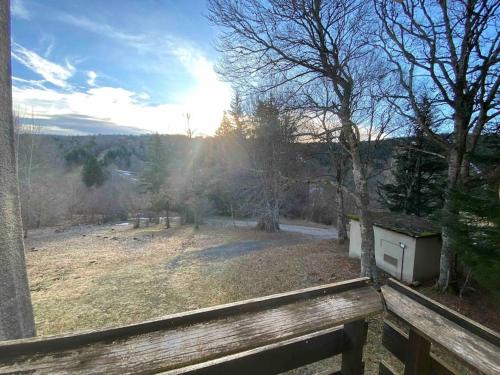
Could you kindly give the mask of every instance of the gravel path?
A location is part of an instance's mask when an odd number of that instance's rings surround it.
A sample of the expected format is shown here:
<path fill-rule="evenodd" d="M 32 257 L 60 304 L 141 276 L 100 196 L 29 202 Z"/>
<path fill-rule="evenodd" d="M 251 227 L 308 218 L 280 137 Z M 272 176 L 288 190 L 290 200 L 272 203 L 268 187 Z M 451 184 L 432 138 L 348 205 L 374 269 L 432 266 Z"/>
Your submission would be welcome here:
<path fill-rule="evenodd" d="M 280 230 L 287 232 L 291 232 L 311 236 L 317 239 L 335 239 L 339 236 L 336 228 L 318 228 L 306 226 L 302 226 L 289 224 L 280 224 Z M 257 221 L 251 220 L 235 220 L 234 225 L 241 227 L 254 227 L 257 225 Z M 209 223 L 218 225 L 227 226 L 233 226 L 233 221 L 225 219 L 214 219 L 216 218 L 207 220 Z"/>

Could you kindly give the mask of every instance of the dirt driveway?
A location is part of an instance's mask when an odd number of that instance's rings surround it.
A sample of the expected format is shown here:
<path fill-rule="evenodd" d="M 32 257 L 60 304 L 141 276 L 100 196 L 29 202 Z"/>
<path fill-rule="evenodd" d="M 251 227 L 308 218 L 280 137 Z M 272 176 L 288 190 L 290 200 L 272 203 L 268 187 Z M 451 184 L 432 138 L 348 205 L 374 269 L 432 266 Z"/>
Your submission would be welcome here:
<path fill-rule="evenodd" d="M 338 234 L 336 228 L 332 227 L 325 227 L 305 226 L 292 224 L 280 223 L 280 230 L 286 232 L 296 233 L 312 237 L 318 239 L 338 239 Z M 245 228 L 253 228 L 257 226 L 257 221 L 253 220 L 236 220 L 232 221 L 227 219 L 215 218 L 207 220 L 210 224 L 230 227 L 233 226 Z"/>

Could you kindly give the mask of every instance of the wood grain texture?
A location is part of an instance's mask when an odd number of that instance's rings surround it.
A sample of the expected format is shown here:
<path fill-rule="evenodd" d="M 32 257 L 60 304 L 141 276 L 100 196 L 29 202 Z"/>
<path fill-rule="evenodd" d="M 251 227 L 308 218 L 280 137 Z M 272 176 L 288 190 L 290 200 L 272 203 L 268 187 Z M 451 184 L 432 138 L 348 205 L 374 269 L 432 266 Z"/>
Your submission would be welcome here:
<path fill-rule="evenodd" d="M 394 355 L 399 360 L 404 363 L 405 363 L 408 344 L 408 336 L 401 330 L 393 324 L 386 320 L 383 327 L 382 345 Z M 431 363 L 430 374 L 437 375 L 451 375 L 456 373 L 446 364 L 436 357 L 431 352 L 430 357 Z"/>
<path fill-rule="evenodd" d="M 340 284 L 340 289 L 332 285 L 246 301 L 251 306 L 248 310 L 245 302 L 217 307 L 186 314 L 177 314 L 169 318 L 111 330 L 91 332 L 79 343 L 79 335 L 71 335 L 62 337 L 19 340 L 14 344 L 0 343 L 0 374 L 16 372 L 27 372 L 39 374 L 92 374 L 96 373 L 117 374 L 129 374 L 134 373 L 147 374 L 170 370 L 207 361 L 264 346 L 344 324 L 382 311 L 382 306 L 378 293 L 372 288 L 357 281 L 353 290 L 345 283 Z M 68 347 L 64 347 L 65 341 L 69 341 Z"/>
<path fill-rule="evenodd" d="M 391 278 L 388 281 L 388 285 L 394 289 L 407 296 L 424 306 L 434 311 L 449 320 L 457 324 L 463 328 L 490 342 L 497 347 L 500 346 L 500 334 L 461 314 L 419 293 L 398 281 Z"/>
<path fill-rule="evenodd" d="M 406 358 L 406 353 L 408 349 L 408 335 L 406 334 L 392 323 L 387 320 L 384 323 L 382 334 L 382 345 L 394 355 L 399 360 L 404 363 Z M 431 360 L 431 373 L 435 375 L 451 375 L 457 373 L 447 364 L 443 362 L 438 358 L 436 358 L 431 352 L 430 356 Z"/>
<path fill-rule="evenodd" d="M 186 367 L 161 373 L 163 375 L 208 375 L 227 374 L 250 375 L 258 374 L 263 375 L 277 374 L 327 358 L 340 353 L 345 349 L 347 343 L 342 326 L 329 329 L 268 345 L 247 351 Z"/>
<path fill-rule="evenodd" d="M 389 286 L 383 286 L 382 293 L 387 309 L 405 321 L 427 339 L 448 351 L 463 363 L 476 370 L 482 373 L 496 375 L 500 373 L 500 351 L 499 347 L 469 331 L 456 323 L 444 317 L 413 299 Z"/>

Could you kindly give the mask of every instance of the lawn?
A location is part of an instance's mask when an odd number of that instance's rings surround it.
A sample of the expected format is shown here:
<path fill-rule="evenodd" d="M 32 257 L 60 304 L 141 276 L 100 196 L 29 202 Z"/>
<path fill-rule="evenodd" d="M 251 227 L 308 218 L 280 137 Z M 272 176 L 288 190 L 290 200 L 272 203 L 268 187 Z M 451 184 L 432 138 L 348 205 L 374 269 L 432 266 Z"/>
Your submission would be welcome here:
<path fill-rule="evenodd" d="M 32 232 L 26 243 L 28 269 L 38 334 L 44 335 L 130 323 L 172 313 L 331 282 L 357 277 L 359 270 L 358 261 L 347 258 L 347 248 L 329 240 L 319 241 L 296 234 L 286 233 L 266 234 L 247 228 L 225 228 L 218 226 L 202 226 L 198 231 L 185 227 L 166 230 L 158 226 L 133 230 L 130 226 L 110 226 L 81 226 L 62 230 L 46 229 Z"/>

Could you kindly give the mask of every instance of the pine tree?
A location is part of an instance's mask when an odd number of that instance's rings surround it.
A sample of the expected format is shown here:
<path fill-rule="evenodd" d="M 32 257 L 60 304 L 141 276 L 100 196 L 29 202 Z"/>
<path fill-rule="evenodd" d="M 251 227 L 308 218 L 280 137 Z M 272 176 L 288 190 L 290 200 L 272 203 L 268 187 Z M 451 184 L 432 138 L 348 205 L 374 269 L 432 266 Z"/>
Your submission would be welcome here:
<path fill-rule="evenodd" d="M 82 179 L 87 187 L 97 186 L 101 186 L 105 182 L 106 178 L 105 173 L 101 165 L 95 156 L 89 156 L 83 167 L 82 172 Z"/>
<path fill-rule="evenodd" d="M 237 137 L 241 139 L 246 138 L 247 134 L 246 124 L 245 124 L 243 107 L 242 104 L 242 100 L 240 95 L 237 91 L 231 102 L 229 114 L 231 115 L 231 118 L 234 125 L 234 130 Z"/>
<path fill-rule="evenodd" d="M 468 156 L 475 167 L 474 175 L 464 180 L 452 193 L 453 213 L 441 219 L 447 221 L 451 229 L 450 234 L 450 241 L 457 254 L 459 260 L 466 266 L 466 275 L 462 290 L 467 286 L 470 276 L 482 286 L 492 291 L 500 302 L 500 284 L 498 276 L 500 272 L 500 199 L 499 195 L 500 187 L 500 158 L 498 151 L 500 144 L 499 138 L 493 135 L 484 137 L 478 145 L 475 154 Z"/>
<path fill-rule="evenodd" d="M 216 135 L 220 137 L 224 137 L 231 136 L 235 134 L 235 129 L 232 124 L 227 115 L 226 111 L 224 111 L 222 120 L 217 130 L 216 131 Z"/>
<path fill-rule="evenodd" d="M 158 194 L 162 186 L 166 181 L 167 169 L 167 159 L 166 150 L 162 142 L 161 137 L 157 132 L 152 137 L 147 153 L 147 158 L 145 168 L 142 177 L 142 184 L 145 190 L 154 194 Z"/>
<path fill-rule="evenodd" d="M 441 208 L 444 200 L 446 160 L 438 154 L 440 149 L 426 136 L 420 127 L 415 124 L 412 128 L 410 136 L 406 138 L 398 148 L 395 157 L 395 165 L 392 170 L 393 183 L 379 184 L 378 189 L 379 196 L 383 204 L 392 211 L 421 216 L 428 216 L 437 210 Z M 425 97 L 420 105 L 426 121 L 432 122 L 432 115 L 429 102 Z"/>

